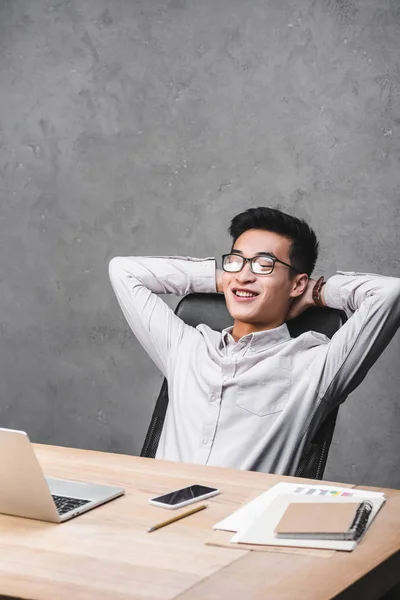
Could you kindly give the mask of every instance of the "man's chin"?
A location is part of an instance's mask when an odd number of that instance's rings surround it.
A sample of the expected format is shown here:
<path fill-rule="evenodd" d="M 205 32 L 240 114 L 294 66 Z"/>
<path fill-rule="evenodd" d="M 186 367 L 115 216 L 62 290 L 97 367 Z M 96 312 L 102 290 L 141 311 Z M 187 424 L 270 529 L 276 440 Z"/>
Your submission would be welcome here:
<path fill-rule="evenodd" d="M 253 311 L 246 307 L 240 307 L 234 306 L 227 304 L 227 308 L 233 320 L 238 320 L 238 321 L 251 323 L 252 322 L 257 322 L 257 319 Z"/>

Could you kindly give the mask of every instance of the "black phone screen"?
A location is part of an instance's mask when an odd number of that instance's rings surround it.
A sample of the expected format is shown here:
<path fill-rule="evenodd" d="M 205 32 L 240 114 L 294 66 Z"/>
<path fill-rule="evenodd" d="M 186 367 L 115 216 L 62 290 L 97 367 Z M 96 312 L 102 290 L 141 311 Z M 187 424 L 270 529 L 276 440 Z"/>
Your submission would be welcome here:
<path fill-rule="evenodd" d="M 175 505 L 180 503 L 203 495 L 212 492 L 216 490 L 216 488 L 213 488 L 196 484 L 188 487 L 177 490 L 155 498 L 152 500 L 162 503 L 170 505 Z"/>

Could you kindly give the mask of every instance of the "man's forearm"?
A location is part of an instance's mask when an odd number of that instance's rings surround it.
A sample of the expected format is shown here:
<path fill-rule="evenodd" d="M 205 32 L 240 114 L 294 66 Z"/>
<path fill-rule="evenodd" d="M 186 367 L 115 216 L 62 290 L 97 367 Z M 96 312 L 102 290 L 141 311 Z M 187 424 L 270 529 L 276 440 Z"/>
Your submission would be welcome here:
<path fill-rule="evenodd" d="M 330 307 L 343 310 L 349 313 L 353 313 L 363 305 L 366 301 L 378 307 L 382 307 L 380 310 L 384 312 L 391 312 L 400 314 L 400 279 L 392 277 L 388 277 L 379 275 L 349 272 L 338 272 L 337 274 L 329 278 L 324 288 L 324 303 Z"/>
<path fill-rule="evenodd" d="M 109 271 L 111 281 L 116 292 L 122 286 L 133 290 L 142 287 L 156 294 L 175 294 L 179 296 L 194 292 L 210 293 L 216 291 L 215 284 L 215 260 L 211 258 L 201 259 L 178 257 L 116 257 L 110 263 Z"/>

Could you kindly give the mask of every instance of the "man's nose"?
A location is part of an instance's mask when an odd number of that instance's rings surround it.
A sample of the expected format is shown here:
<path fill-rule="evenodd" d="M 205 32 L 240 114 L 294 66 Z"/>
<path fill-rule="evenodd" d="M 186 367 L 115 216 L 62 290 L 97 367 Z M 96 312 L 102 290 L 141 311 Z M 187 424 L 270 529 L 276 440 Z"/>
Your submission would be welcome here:
<path fill-rule="evenodd" d="M 237 280 L 242 283 L 244 283 L 249 281 L 253 281 L 257 278 L 256 277 L 250 268 L 250 263 L 246 262 L 243 268 L 237 275 Z"/>

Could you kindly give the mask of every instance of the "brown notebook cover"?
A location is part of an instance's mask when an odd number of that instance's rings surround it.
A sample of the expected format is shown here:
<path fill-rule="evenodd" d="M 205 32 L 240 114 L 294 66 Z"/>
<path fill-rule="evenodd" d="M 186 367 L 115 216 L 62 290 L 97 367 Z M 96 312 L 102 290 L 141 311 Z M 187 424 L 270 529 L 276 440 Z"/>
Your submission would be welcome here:
<path fill-rule="evenodd" d="M 275 532 L 279 537 L 326 538 L 345 539 L 352 536 L 352 527 L 362 503 L 358 501 L 357 502 L 335 503 L 293 503 L 289 504 L 283 516 L 275 528 Z"/>

